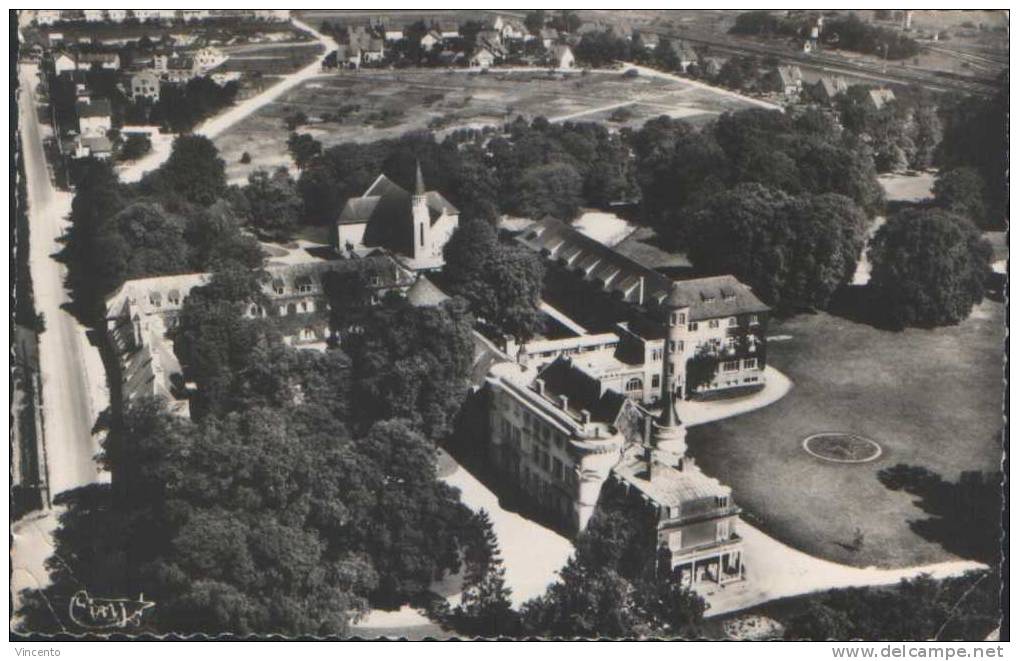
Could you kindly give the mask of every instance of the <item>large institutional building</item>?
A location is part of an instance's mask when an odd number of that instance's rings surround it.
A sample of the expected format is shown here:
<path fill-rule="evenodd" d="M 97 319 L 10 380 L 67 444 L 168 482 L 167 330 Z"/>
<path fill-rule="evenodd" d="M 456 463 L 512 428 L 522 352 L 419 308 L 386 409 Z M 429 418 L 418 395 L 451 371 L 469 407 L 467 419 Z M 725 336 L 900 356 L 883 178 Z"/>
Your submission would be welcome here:
<path fill-rule="evenodd" d="M 686 431 L 677 409 L 676 399 L 706 392 L 759 388 L 764 384 L 766 315 L 770 309 L 734 277 L 726 276 L 674 281 L 553 219 L 547 218 L 524 229 L 516 240 L 543 255 L 555 271 L 544 294 L 557 304 L 544 310 L 563 328 L 554 338 L 544 337 L 521 344 L 506 339 L 504 359 L 490 367 L 486 383 L 489 423 L 488 459 L 493 468 L 525 504 L 563 528 L 583 531 L 606 489 L 615 489 L 643 504 L 657 521 L 658 568 L 688 586 L 723 585 L 743 578 L 743 546 L 736 528 L 739 512 L 729 488 L 702 473 L 686 455 Z M 694 385 L 689 374 L 691 361 L 706 364 Z"/>
<path fill-rule="evenodd" d="M 106 330 L 109 343 L 118 358 L 125 399 L 147 395 L 163 396 L 172 411 L 184 415 L 189 413 L 187 390 L 168 334 L 176 325 L 185 299 L 194 288 L 208 284 L 212 276 L 206 273 L 194 273 L 129 280 L 106 299 Z M 261 284 L 267 304 L 251 303 L 246 311 L 248 317 L 274 317 L 278 319 L 286 342 L 299 346 L 322 346 L 335 332 L 331 327 L 327 291 L 329 280 L 360 270 L 371 292 L 371 303 L 379 302 L 388 292 L 407 293 L 415 283 L 415 274 L 388 255 L 376 255 L 358 259 L 322 261 L 294 264 L 272 265 L 265 268 L 267 276 Z"/>
<path fill-rule="evenodd" d="M 517 238 L 524 245 L 542 255 L 558 276 L 547 279 L 557 285 L 546 289 L 545 295 L 564 324 L 564 331 L 554 338 L 542 337 L 520 345 L 508 338 L 505 342 L 506 354 L 543 365 L 560 356 L 570 356 L 576 366 L 607 387 L 648 405 L 659 402 L 663 374 L 668 374 L 676 395 L 681 398 L 717 391 L 755 388 L 764 385 L 766 360 L 765 334 L 769 310 L 748 287 L 731 275 L 675 281 L 617 252 L 556 219 L 546 218 L 527 227 Z M 691 360 L 707 365 L 709 373 L 690 384 L 687 376 Z"/>

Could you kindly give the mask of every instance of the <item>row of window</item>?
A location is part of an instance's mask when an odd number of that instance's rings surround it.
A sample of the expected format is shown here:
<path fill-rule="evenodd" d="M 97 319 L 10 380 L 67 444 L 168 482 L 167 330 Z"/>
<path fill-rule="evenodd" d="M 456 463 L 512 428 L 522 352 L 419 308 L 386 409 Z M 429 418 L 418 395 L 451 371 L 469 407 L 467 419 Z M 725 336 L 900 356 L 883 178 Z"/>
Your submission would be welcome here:
<path fill-rule="evenodd" d="M 737 360 L 724 361 L 722 366 L 723 372 L 729 372 L 738 371 L 741 366 L 741 361 L 737 359 Z M 742 360 L 742 369 L 758 369 L 758 358 L 747 358 Z"/>
<path fill-rule="evenodd" d="M 686 324 L 686 313 L 672 313 L 670 320 L 670 326 L 682 325 Z M 727 317 L 726 323 L 729 328 L 738 327 L 738 322 L 737 317 Z M 707 322 L 710 329 L 716 329 L 720 327 L 721 319 L 712 319 Z M 757 314 L 751 314 L 748 318 L 749 325 L 755 325 L 759 324 L 759 319 Z M 690 321 L 688 325 L 688 330 L 692 332 L 698 330 L 699 326 L 699 322 Z"/>

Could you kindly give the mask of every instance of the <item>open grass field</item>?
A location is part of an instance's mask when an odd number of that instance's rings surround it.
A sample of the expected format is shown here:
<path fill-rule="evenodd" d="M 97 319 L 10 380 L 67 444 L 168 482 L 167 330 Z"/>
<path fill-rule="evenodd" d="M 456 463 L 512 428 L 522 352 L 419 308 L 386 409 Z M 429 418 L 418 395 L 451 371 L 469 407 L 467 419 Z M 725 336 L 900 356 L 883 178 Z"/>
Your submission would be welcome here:
<path fill-rule="evenodd" d="M 790 336 L 789 340 L 769 342 L 769 362 L 791 378 L 795 386 L 785 398 L 763 410 L 689 429 L 689 449 L 705 472 L 733 488 L 735 499 L 765 531 L 782 541 L 815 556 L 857 566 L 901 567 L 955 559 L 937 540 L 920 537 L 909 524 L 932 516 L 918 506 L 916 496 L 886 488 L 877 477 L 878 471 L 900 463 L 928 468 L 950 483 L 958 482 L 960 471 L 1001 469 L 1003 304 L 985 300 L 961 325 L 933 330 L 883 331 L 828 314 L 802 315 L 772 324 L 770 336 Z M 828 431 L 852 432 L 876 440 L 882 447 L 882 455 L 872 462 L 856 464 L 830 463 L 804 452 L 802 442 L 808 435 Z M 857 528 L 863 534 L 860 550 L 853 549 Z"/>
<path fill-rule="evenodd" d="M 288 134 L 284 118 L 301 110 L 314 121 L 299 130 L 313 135 L 326 147 L 348 141 L 364 142 L 397 137 L 409 131 L 431 129 L 440 133 L 461 127 L 499 125 L 521 115 L 528 118 L 540 115 L 560 121 L 607 121 L 614 109 L 625 106 L 631 115 L 623 122 L 608 122 L 610 126 L 639 125 L 650 118 L 664 113 L 696 122 L 712 118 L 721 112 L 747 107 L 742 100 L 682 82 L 642 77 L 630 78 L 614 72 L 560 75 L 551 75 L 543 71 L 472 72 L 419 69 L 414 70 L 342 72 L 324 75 L 292 90 L 215 139 L 228 167 L 228 178 L 235 182 L 256 168 L 290 164 L 285 145 Z M 238 163 L 245 150 L 253 157 L 249 165 Z M 314 122 L 328 115 L 331 121 Z M 336 114 L 342 110 L 344 115 L 337 121 Z"/>

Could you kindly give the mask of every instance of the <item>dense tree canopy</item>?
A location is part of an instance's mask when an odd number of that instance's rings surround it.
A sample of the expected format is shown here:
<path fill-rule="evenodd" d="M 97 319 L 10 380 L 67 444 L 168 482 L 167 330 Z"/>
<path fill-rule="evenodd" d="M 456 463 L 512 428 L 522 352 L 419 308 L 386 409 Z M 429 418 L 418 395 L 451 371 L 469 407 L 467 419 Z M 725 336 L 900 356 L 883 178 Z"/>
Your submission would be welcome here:
<path fill-rule="evenodd" d="M 698 270 L 712 274 L 732 273 L 749 285 L 769 304 L 793 309 L 804 306 L 824 308 L 837 288 L 851 279 L 866 238 L 866 217 L 849 198 L 833 194 L 791 196 L 759 184 L 741 184 L 717 197 L 693 215 L 685 240 L 690 258 Z"/>
<path fill-rule="evenodd" d="M 785 637 L 791 640 L 933 640 L 942 641 L 965 640 L 983 640 L 999 624 L 1001 579 L 996 571 L 972 571 L 960 576 L 938 581 L 926 575 L 902 581 L 897 586 L 832 590 L 819 597 L 810 600 L 787 622 Z"/>
<path fill-rule="evenodd" d="M 467 379 L 473 360 L 473 319 L 462 300 L 454 299 L 436 307 L 413 307 L 402 301 L 372 308 L 362 318 L 359 329 L 346 335 L 342 341 L 342 349 L 350 356 L 353 410 L 360 425 L 396 417 L 408 419 L 429 438 L 438 441 L 450 432 L 453 418 L 467 394 Z"/>
<path fill-rule="evenodd" d="M 637 177 L 642 191 L 642 211 L 647 221 L 660 227 L 665 239 L 678 241 L 695 210 L 717 198 L 720 193 L 741 183 L 757 183 L 795 195 L 833 193 L 848 197 L 867 214 L 877 213 L 883 206 L 883 192 L 877 180 L 872 158 L 863 145 L 841 140 L 835 128 L 826 122 L 803 118 L 795 119 L 779 112 L 754 109 L 721 115 L 715 123 L 698 131 L 685 122 L 664 117 L 651 120 L 628 137 L 636 158 Z"/>
<path fill-rule="evenodd" d="M 296 228 L 302 209 L 302 201 L 298 194 L 295 183 L 284 166 L 270 174 L 262 169 L 249 174 L 247 187 L 242 188 L 247 202 L 245 206 L 248 223 L 259 234 L 271 240 L 281 241 L 289 239 Z"/>
<path fill-rule="evenodd" d="M 162 167 L 146 176 L 142 183 L 143 189 L 152 189 L 169 194 L 175 194 L 192 203 L 207 206 L 216 201 L 224 192 L 226 188 L 225 164 L 211 140 L 201 135 L 182 135 L 175 138 L 170 156 Z"/>
<path fill-rule="evenodd" d="M 499 243 L 494 229 L 486 222 L 466 219 L 454 233 L 444 249 L 445 265 L 443 271 L 443 279 L 449 291 L 465 298 L 479 318 L 506 333 L 521 339 L 529 338 L 538 329 L 540 322 L 539 306 L 545 267 L 538 256 L 523 247 Z"/>
<path fill-rule="evenodd" d="M 1008 212 L 1008 149 L 1001 136 L 1007 135 L 1008 119 L 1008 79 L 1006 71 L 999 83 L 999 90 L 993 98 L 987 99 L 974 96 L 961 99 L 947 108 L 943 140 L 938 150 L 939 165 L 945 170 L 966 166 L 975 168 L 980 174 L 984 182 L 983 192 L 986 217 L 972 219 L 982 228 L 996 230 L 1005 229 Z"/>
<path fill-rule="evenodd" d="M 872 266 L 871 285 L 883 303 L 883 310 L 892 323 L 903 326 L 927 326 L 957 323 L 968 316 L 973 306 L 982 300 L 991 256 L 991 247 L 970 221 L 953 213 L 939 209 L 907 209 L 889 219 L 876 233 L 868 252 Z"/>

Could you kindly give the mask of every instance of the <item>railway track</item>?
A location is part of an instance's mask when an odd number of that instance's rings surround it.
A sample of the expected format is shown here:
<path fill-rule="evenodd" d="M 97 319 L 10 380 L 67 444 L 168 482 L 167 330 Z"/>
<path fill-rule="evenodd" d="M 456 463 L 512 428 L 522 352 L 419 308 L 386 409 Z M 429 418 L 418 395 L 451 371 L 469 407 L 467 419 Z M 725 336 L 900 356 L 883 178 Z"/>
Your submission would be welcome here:
<path fill-rule="evenodd" d="M 700 37 L 693 37 L 677 30 L 658 27 L 650 27 L 645 30 L 666 38 L 679 39 L 695 44 L 706 45 L 719 52 L 744 55 L 774 56 L 783 60 L 834 73 L 905 85 L 920 85 L 936 91 L 950 91 L 984 95 L 993 95 L 996 91 L 995 81 L 990 78 L 964 77 L 946 72 L 936 73 L 924 73 L 898 67 L 893 62 L 885 66 L 847 61 L 841 58 L 819 54 L 808 54 L 779 47 L 736 41 L 725 41 Z"/>

